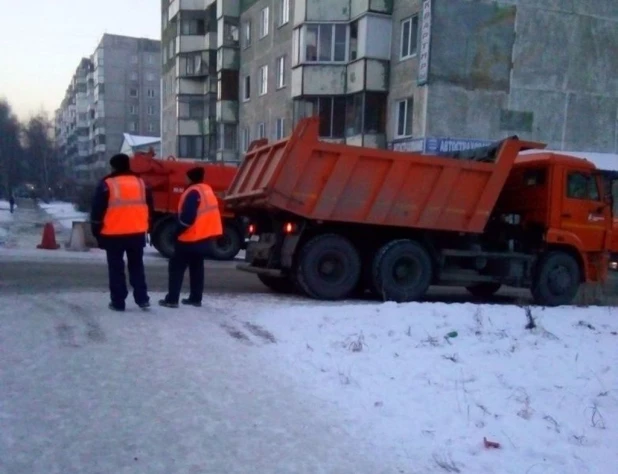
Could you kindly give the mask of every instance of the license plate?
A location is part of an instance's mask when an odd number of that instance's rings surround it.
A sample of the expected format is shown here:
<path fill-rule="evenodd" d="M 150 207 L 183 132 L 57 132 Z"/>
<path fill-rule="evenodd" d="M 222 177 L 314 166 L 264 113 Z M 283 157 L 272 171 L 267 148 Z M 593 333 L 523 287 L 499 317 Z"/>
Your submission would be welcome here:
<path fill-rule="evenodd" d="M 249 240 L 251 241 L 249 242 L 259 242 L 260 238 L 259 239 L 259 235 L 252 235 Z"/>

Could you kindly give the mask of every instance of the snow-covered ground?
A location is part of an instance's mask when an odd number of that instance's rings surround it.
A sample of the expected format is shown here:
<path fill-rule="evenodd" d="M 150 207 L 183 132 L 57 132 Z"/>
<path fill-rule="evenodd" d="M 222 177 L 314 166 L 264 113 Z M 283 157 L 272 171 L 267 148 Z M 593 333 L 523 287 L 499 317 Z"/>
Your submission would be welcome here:
<path fill-rule="evenodd" d="M 4 200 L 0 200 L 0 245 L 2 245 L 5 241 L 8 236 L 8 226 L 13 218 L 13 214 L 10 213 L 10 206 L 8 201 Z"/>
<path fill-rule="evenodd" d="M 77 211 L 72 203 L 57 201 L 49 203 L 40 203 L 39 206 L 58 223 L 64 228 L 69 230 L 72 229 L 73 222 L 82 222 L 87 220 L 89 214 Z"/>
<path fill-rule="evenodd" d="M 11 361 L 10 372 L 0 372 L 0 407 L 7 389 L 16 395 L 5 401 L 0 443 L 7 443 L 10 455 L 32 456 L 43 469 L 28 472 L 80 470 L 79 459 L 86 459 L 106 472 L 350 473 L 613 474 L 617 465 L 618 413 L 618 310 L 614 308 L 531 308 L 528 316 L 524 307 L 442 303 L 408 304 L 319 303 L 293 298 L 206 295 L 204 308 L 169 310 L 156 307 L 144 314 L 131 307 L 127 314 L 108 312 L 104 293 L 58 295 L 9 310 L 14 301 L 0 297 L 0 325 L 5 336 L 3 361 Z M 499 448 L 485 447 L 484 440 L 499 443 Z M 128 467 L 135 454 L 140 464 Z"/>

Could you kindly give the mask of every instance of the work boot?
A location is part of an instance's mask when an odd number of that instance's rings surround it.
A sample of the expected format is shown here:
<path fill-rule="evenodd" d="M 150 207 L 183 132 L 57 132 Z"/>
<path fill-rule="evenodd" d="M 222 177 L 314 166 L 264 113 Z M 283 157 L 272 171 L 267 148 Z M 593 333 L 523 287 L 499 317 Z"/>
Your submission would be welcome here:
<path fill-rule="evenodd" d="M 202 306 L 202 302 L 200 301 L 196 301 L 190 299 L 190 298 L 186 298 L 181 300 L 181 303 L 184 305 L 192 306 L 196 307 L 200 307 Z"/>
<path fill-rule="evenodd" d="M 163 299 L 158 302 L 160 306 L 168 308 L 177 308 L 179 307 L 178 303 L 171 302 L 166 299 Z"/>
<path fill-rule="evenodd" d="M 150 309 L 151 305 L 149 301 L 146 301 L 146 302 L 139 304 L 138 303 L 139 308 L 145 311 L 149 309 Z"/>
<path fill-rule="evenodd" d="M 112 303 L 110 302 L 108 306 L 109 309 L 113 311 L 120 312 L 126 311 L 125 310 L 125 308 L 123 307 L 116 306 Z"/>

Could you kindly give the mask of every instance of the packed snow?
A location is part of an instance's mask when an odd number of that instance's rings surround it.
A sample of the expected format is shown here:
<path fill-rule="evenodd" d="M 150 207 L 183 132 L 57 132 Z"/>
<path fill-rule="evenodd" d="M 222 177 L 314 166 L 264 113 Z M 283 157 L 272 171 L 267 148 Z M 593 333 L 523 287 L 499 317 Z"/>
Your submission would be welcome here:
<path fill-rule="evenodd" d="M 65 229 L 71 230 L 74 222 L 84 222 L 89 218 L 87 213 L 77 211 L 72 203 L 56 201 L 57 202 L 45 203 L 40 203 L 39 206 L 59 224 Z"/>
<path fill-rule="evenodd" d="M 429 303 L 394 304 L 320 303 L 291 297 L 206 295 L 204 308 L 171 310 L 155 307 L 147 314 L 129 306 L 127 314 L 108 312 L 106 293 L 55 295 L 55 301 L 34 301 L 7 312 L 14 301 L 0 299 L 0 320 L 13 373 L 20 380 L 33 373 L 28 392 L 11 400 L 11 407 L 33 419 L 45 415 L 49 432 L 29 432 L 27 444 L 14 429 L 3 435 L 13 440 L 10 453 L 30 452 L 50 461 L 57 446 L 71 446 L 73 459 L 103 459 L 102 449 L 107 449 L 106 472 L 120 472 L 129 468 L 124 464 L 114 464 L 124 436 L 132 440 L 126 456 L 139 451 L 141 472 L 188 472 L 191 461 L 196 472 L 454 473 L 491 474 L 614 474 L 618 458 L 615 442 L 618 437 L 618 308 L 548 308 L 485 305 Z M 78 436 L 74 426 L 97 426 Z M 20 383 L 0 381 L 20 394 Z M 35 331 L 27 328 L 30 320 L 41 326 Z M 36 392 L 38 406 L 27 405 Z M 43 335 L 57 333 L 56 343 Z M 9 427 L 18 422 L 3 415 Z M 160 451 L 147 443 L 161 442 Z M 163 466 L 171 458 L 180 464 Z M 60 445 L 44 441 L 53 437 Z"/>

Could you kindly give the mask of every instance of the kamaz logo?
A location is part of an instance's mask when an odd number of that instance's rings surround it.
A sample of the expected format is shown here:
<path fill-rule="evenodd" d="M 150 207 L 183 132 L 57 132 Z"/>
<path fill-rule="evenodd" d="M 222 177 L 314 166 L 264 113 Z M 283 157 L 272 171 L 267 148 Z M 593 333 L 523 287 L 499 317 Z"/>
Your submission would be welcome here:
<path fill-rule="evenodd" d="M 173 190 L 174 193 L 182 193 L 184 192 L 184 188 L 180 187 L 174 187 Z"/>

